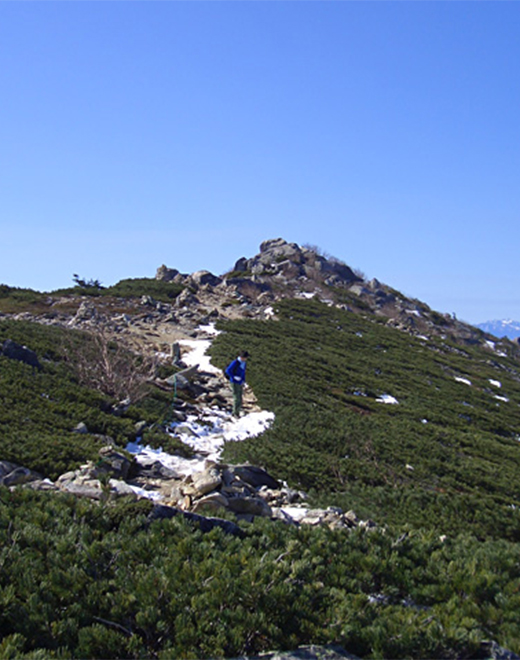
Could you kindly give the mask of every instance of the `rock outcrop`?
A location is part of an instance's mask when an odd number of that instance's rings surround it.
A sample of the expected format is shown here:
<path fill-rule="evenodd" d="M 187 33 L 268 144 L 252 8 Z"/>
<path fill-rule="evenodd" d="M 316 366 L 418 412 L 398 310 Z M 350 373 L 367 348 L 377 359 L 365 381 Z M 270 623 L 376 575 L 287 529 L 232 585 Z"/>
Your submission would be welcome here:
<path fill-rule="evenodd" d="M 217 464 L 211 461 L 207 461 L 205 469 L 185 476 L 165 467 L 158 462 L 146 462 L 142 464 L 110 445 L 99 450 L 99 460 L 87 463 L 76 470 L 62 474 L 54 483 L 31 470 L 7 461 L 0 461 L 0 484 L 10 487 L 28 487 L 38 490 L 54 490 L 99 501 L 125 496 L 137 499 L 149 494 L 156 503 L 152 519 L 163 518 L 182 514 L 195 521 L 205 530 L 209 525 L 202 521 L 208 517 L 213 521 L 210 526 L 223 526 L 223 521 L 216 523 L 213 515 L 225 511 L 235 514 L 237 520 L 252 522 L 255 517 L 263 517 L 295 525 L 325 525 L 333 529 L 374 528 L 374 521 L 361 521 L 353 511 L 343 512 L 340 508 L 310 509 L 306 504 L 307 495 L 280 483 L 259 466 Z"/>
<path fill-rule="evenodd" d="M 25 346 L 23 346 L 10 339 L 6 339 L 3 343 L 0 349 L 0 355 L 4 355 L 5 357 L 19 361 L 24 363 L 39 371 L 42 371 L 42 366 L 39 361 L 36 352 Z"/>

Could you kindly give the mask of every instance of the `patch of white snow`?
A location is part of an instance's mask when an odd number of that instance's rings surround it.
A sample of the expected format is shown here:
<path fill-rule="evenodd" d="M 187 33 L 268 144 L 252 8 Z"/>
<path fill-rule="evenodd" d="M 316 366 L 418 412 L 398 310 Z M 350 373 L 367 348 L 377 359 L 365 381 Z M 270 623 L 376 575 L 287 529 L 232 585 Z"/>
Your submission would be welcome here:
<path fill-rule="evenodd" d="M 278 509 L 281 511 L 287 516 L 296 522 L 300 522 L 306 515 L 308 511 L 308 508 L 304 508 L 292 506 L 285 506 Z"/>
<path fill-rule="evenodd" d="M 178 344 L 190 350 L 188 352 L 183 354 L 182 357 L 183 361 L 188 367 L 198 365 L 201 370 L 210 373 L 221 373 L 221 371 L 212 365 L 210 361 L 210 356 L 205 354 L 211 344 L 211 340 L 180 340 Z"/>
<path fill-rule="evenodd" d="M 259 435 L 269 427 L 274 419 L 274 413 L 266 411 L 254 412 L 245 415 L 238 419 L 232 418 L 229 414 L 210 409 L 204 409 L 201 415 L 188 415 L 187 420 L 172 425 L 171 430 L 175 435 L 181 435 L 183 442 L 194 450 L 195 455 L 192 459 L 169 454 L 161 449 L 154 449 L 148 446 L 143 446 L 137 442 L 129 443 L 125 449 L 135 455 L 138 462 L 148 462 L 152 459 L 182 475 L 186 476 L 203 470 L 206 460 L 218 462 L 226 441 L 240 441 Z"/>
<path fill-rule="evenodd" d="M 498 388 L 501 388 L 502 386 L 501 382 L 496 380 L 490 379 L 489 378 L 489 383 L 494 386 Z"/>
<path fill-rule="evenodd" d="M 222 331 L 217 330 L 214 323 L 211 323 L 206 325 L 201 325 L 196 329 L 199 331 L 204 332 L 207 334 L 215 336 L 219 335 Z"/>
<path fill-rule="evenodd" d="M 455 377 L 455 380 L 458 382 L 471 386 L 472 384 L 470 380 L 462 377 Z"/>
<path fill-rule="evenodd" d="M 376 399 L 376 402 L 384 403 L 385 404 L 395 405 L 399 404 L 399 401 L 394 397 L 388 394 L 384 394 L 382 395 Z"/>

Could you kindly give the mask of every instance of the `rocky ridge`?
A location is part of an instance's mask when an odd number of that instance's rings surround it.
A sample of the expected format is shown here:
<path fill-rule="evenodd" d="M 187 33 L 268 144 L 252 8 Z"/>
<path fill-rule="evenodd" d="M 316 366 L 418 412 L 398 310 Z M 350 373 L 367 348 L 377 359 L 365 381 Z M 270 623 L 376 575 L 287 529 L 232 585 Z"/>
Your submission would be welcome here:
<path fill-rule="evenodd" d="M 159 267 L 155 276 L 157 280 L 182 286 L 182 292 L 170 303 L 157 301 L 147 294 L 138 299 L 68 295 L 48 296 L 45 311 L 40 313 L 26 312 L 3 316 L 88 330 L 103 327 L 108 333 L 123 338 L 140 350 L 166 351 L 176 341 L 190 337 L 196 328 L 212 321 L 239 318 L 276 319 L 276 302 L 284 298 L 311 298 L 360 314 L 374 313 L 382 323 L 416 336 L 445 338 L 463 344 L 484 344 L 497 338 L 457 319 L 454 315 L 437 313 L 422 302 L 408 297 L 375 279 L 369 281 L 339 260 L 321 255 L 317 248 L 299 246 L 279 238 L 265 241 L 260 245 L 260 252 L 251 258 L 240 257 L 230 272 L 217 276 L 205 270 L 186 275 L 164 265 Z M 504 340 L 498 342 L 497 350 L 516 350 L 518 344 Z"/>
<path fill-rule="evenodd" d="M 186 275 L 165 266 L 158 268 L 156 279 L 182 285 L 182 291 L 172 303 L 159 302 L 147 295 L 129 300 L 84 296 L 49 298 L 49 311 L 38 316 L 27 312 L 12 317 L 72 328 L 105 332 L 107 336 L 119 338 L 139 352 L 149 353 L 165 364 L 173 363 L 182 370 L 169 379 L 153 379 L 156 386 L 172 391 L 176 388 L 187 390 L 197 405 L 179 404 L 173 411 L 172 433 L 185 442 L 192 431 L 186 421 L 191 414 L 203 419 L 210 408 L 225 416 L 231 407 L 229 387 L 222 374 L 186 361 L 190 342 L 211 342 L 214 320 L 239 318 L 276 319 L 276 302 L 287 297 L 313 298 L 359 314 L 374 313 L 389 325 L 414 335 L 452 338 L 461 343 L 484 343 L 493 351 L 503 350 L 503 345 L 493 342 L 482 332 L 449 316 L 432 311 L 423 303 L 406 297 L 374 279 L 369 282 L 340 261 L 320 254 L 316 248 L 302 247 L 279 238 L 263 242 L 257 255 L 251 258 L 240 258 L 229 273 L 219 277 L 205 270 Z M 98 465 L 85 465 L 76 472 L 63 475 L 53 484 L 28 473 L 22 466 L 3 466 L 0 478 L 7 485 L 30 482 L 32 487 L 63 490 L 96 499 L 121 495 L 141 497 L 157 493 L 163 504 L 191 514 L 226 510 L 248 519 L 257 516 L 277 518 L 292 523 L 324 524 L 348 528 L 359 524 L 355 514 L 334 510 L 307 512 L 303 505 L 305 497 L 281 484 L 265 483 L 254 486 L 234 471 L 240 467 L 221 465 L 203 451 L 198 454 L 206 464 L 199 464 L 196 478 L 191 470 L 182 474 L 151 460 L 142 464 L 135 458 L 126 463 L 111 446 L 108 438 L 106 451 L 100 458 L 104 467 L 100 474 Z M 246 394 L 245 404 L 247 413 L 260 412 L 250 389 Z M 126 465 L 125 471 L 113 467 L 114 462 Z M 89 432 L 80 426 L 76 432 Z M 141 430 L 147 426 L 143 420 Z"/>

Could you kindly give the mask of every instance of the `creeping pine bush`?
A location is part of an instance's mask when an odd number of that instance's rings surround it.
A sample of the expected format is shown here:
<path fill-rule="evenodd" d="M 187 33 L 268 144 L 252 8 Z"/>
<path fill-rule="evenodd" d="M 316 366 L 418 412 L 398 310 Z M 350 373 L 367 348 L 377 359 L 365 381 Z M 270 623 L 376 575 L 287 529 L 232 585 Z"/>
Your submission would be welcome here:
<path fill-rule="evenodd" d="M 205 535 L 183 519 L 147 522 L 151 503 L 126 501 L 93 503 L 70 496 L 0 488 L 0 631 L 4 657 L 118 657 L 197 658 L 236 657 L 274 649 L 285 650 L 308 644 L 340 644 L 359 657 L 426 657 L 430 658 L 469 657 L 478 652 L 483 639 L 495 639 L 514 651 L 520 650 L 519 604 L 520 556 L 517 544 L 501 541 L 478 541 L 469 534 L 442 542 L 436 533 L 410 529 L 344 532 L 306 527 L 294 528 L 264 520 L 246 528 L 242 540 L 228 535 L 218 528 Z"/>
<path fill-rule="evenodd" d="M 179 294 L 185 288 L 181 285 L 173 282 L 166 282 L 150 278 L 128 278 L 120 281 L 114 285 L 107 287 L 102 287 L 97 280 L 86 281 L 80 280 L 84 284 L 69 288 L 53 291 L 50 295 L 84 295 L 96 297 L 102 296 L 105 297 L 109 296 L 120 298 L 139 298 L 143 296 L 149 296 L 155 300 L 160 302 L 171 303 Z"/>
<path fill-rule="evenodd" d="M 225 331 L 215 339 L 212 350 L 215 363 L 222 367 L 238 347 L 246 346 L 251 355 L 248 364 L 248 378 L 262 406 L 277 413 L 274 425 L 259 439 L 227 444 L 226 458 L 262 464 L 279 477 L 313 492 L 320 505 L 356 500 L 361 513 L 383 520 L 438 528 L 440 533 L 470 530 L 482 535 L 520 539 L 520 487 L 516 478 L 520 468 L 520 448 L 517 437 L 520 426 L 520 364 L 476 346 L 461 347 L 442 339 L 426 341 L 380 325 L 374 317 L 356 315 L 313 301 L 296 300 L 279 302 L 277 321 L 232 321 L 219 326 Z M 508 401 L 497 400 L 489 380 L 499 380 Z M 377 400 L 384 394 L 390 394 L 399 404 L 385 405 Z"/>
<path fill-rule="evenodd" d="M 76 371 L 65 358 L 67 353 L 80 354 L 89 339 L 83 333 L 19 321 L 1 321 L 0 326 L 0 343 L 9 338 L 36 351 L 44 370 L 36 372 L 29 366 L 0 355 L 0 425 L 1 451 L 0 458 L 34 470 L 52 479 L 69 470 L 76 469 L 81 463 L 95 458 L 100 447 L 106 443 L 106 435 L 123 447 L 135 436 L 135 422 L 144 417 L 152 423 L 159 420 L 169 402 L 165 394 L 157 391 L 150 393 L 143 407 L 131 406 L 125 415 L 117 417 L 110 412 L 118 399 L 79 382 Z M 81 435 L 72 432 L 80 422 L 85 423 L 90 433 Z"/>

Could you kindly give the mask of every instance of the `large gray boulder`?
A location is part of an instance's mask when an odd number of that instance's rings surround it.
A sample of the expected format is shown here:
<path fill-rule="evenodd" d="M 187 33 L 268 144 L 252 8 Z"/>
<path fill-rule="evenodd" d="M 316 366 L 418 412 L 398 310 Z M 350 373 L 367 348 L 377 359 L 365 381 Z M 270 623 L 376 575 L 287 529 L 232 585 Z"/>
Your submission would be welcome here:
<path fill-rule="evenodd" d="M 6 357 L 12 359 L 22 362 L 41 372 L 42 367 L 35 352 L 27 347 L 21 345 L 10 339 L 8 339 L 3 342 L 0 352 L 2 354 Z"/>
<path fill-rule="evenodd" d="M 7 461 L 0 461 L 0 484 L 9 487 L 24 484 L 42 479 L 41 475 L 29 469 Z"/>
<path fill-rule="evenodd" d="M 238 476 L 240 479 L 256 489 L 265 486 L 271 489 L 276 489 L 280 488 L 280 483 L 260 467 L 249 465 L 230 466 L 229 471 L 233 476 Z"/>
<path fill-rule="evenodd" d="M 210 467 L 203 471 L 195 473 L 188 478 L 186 483 L 182 487 L 183 494 L 197 497 L 201 497 L 219 488 L 222 483 L 222 479 L 219 470 L 215 467 Z"/>
<path fill-rule="evenodd" d="M 210 272 L 205 270 L 201 270 L 193 273 L 190 277 L 190 280 L 197 286 L 202 286 L 207 285 L 212 286 L 216 286 L 222 282 L 222 279 L 214 275 Z"/>
<path fill-rule="evenodd" d="M 156 275 L 156 279 L 158 280 L 167 282 L 172 281 L 179 275 L 179 271 L 175 269 L 166 267 L 165 265 L 161 265 L 157 270 Z"/>

